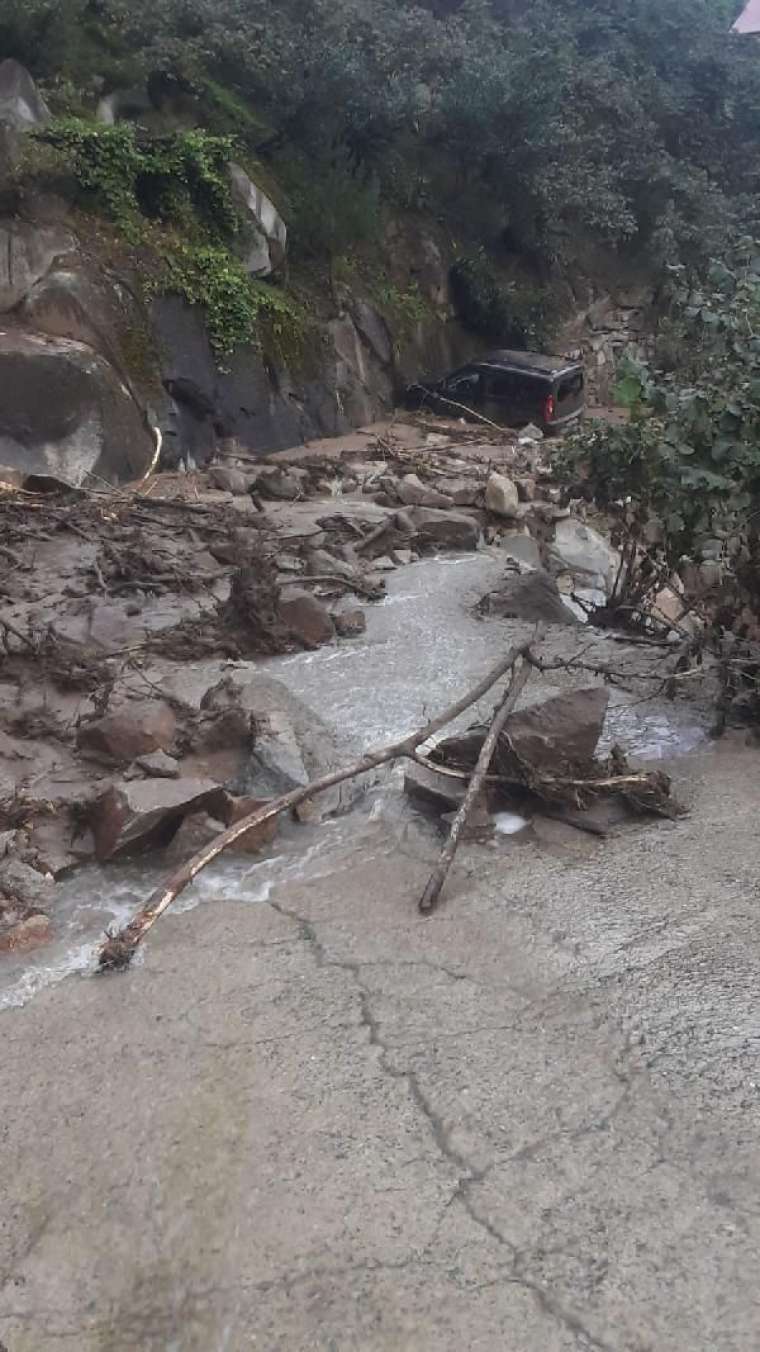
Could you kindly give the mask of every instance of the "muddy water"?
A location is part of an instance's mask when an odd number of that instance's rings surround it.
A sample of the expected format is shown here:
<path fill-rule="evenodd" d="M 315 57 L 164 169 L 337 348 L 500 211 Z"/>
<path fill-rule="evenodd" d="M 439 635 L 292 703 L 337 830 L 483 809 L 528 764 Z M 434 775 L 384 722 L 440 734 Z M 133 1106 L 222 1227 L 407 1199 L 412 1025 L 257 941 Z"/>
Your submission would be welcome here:
<path fill-rule="evenodd" d="M 403 736 L 450 703 L 478 679 L 508 645 L 527 634 L 529 627 L 508 621 L 481 621 L 472 613 L 475 602 L 501 578 L 504 560 L 488 553 L 421 561 L 389 576 L 387 599 L 367 609 L 368 629 L 362 639 L 266 662 L 267 673 L 280 679 L 360 750 Z M 174 908 L 178 913 L 208 899 L 264 900 L 295 877 L 329 878 L 350 867 L 353 855 L 387 850 L 389 831 L 402 849 L 410 813 L 398 791 L 398 775 L 387 775 L 352 817 L 313 826 L 286 826 L 269 856 L 256 861 L 227 857 L 205 871 Z M 59 885 L 54 915 L 57 937 L 37 953 L 5 958 L 0 966 L 0 1008 L 21 1005 L 41 989 L 75 973 L 91 972 L 104 929 L 123 924 L 141 904 L 162 872 L 157 866 L 88 867 Z M 705 722 L 688 706 L 638 702 L 615 690 L 605 733 L 606 743 L 618 740 L 643 759 L 671 757 L 688 752 L 705 739 Z M 553 654 L 568 654 L 578 649 L 578 630 L 553 629 L 546 644 Z M 533 699 L 557 692 L 546 678 L 533 686 Z M 479 712 L 486 715 L 494 700 L 487 697 Z M 462 723 L 474 721 L 470 710 Z"/>

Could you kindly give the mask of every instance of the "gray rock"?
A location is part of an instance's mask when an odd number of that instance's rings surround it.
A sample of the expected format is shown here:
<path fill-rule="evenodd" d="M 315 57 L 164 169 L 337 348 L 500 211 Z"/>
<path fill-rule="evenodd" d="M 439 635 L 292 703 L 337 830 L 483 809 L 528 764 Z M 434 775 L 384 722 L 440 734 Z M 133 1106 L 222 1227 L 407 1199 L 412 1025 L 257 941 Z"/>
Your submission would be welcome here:
<path fill-rule="evenodd" d="M 19 902 L 27 906 L 44 906 L 49 903 L 55 889 L 53 879 L 43 874 L 15 857 L 9 857 L 0 862 L 0 895 Z"/>
<path fill-rule="evenodd" d="M 548 524 L 555 524 L 559 521 L 567 519 L 571 516 L 570 510 L 555 503 L 543 500 L 535 500 L 528 503 L 521 503 L 519 514 L 520 519 L 536 518 Z"/>
<path fill-rule="evenodd" d="M 396 497 L 405 506 L 422 505 L 427 491 L 426 487 L 415 473 L 409 473 L 397 481 L 392 481 Z M 386 482 L 382 481 L 384 487 Z"/>
<path fill-rule="evenodd" d="M 287 228 L 272 201 L 253 181 L 241 166 L 231 162 L 229 172 L 234 195 L 246 215 L 250 232 L 253 238 L 249 249 L 244 260 L 247 270 L 254 275 L 268 275 L 283 265 L 287 246 Z"/>
<path fill-rule="evenodd" d="M 375 357 L 383 366 L 390 367 L 393 359 L 393 345 L 391 335 L 386 322 L 382 315 L 364 300 L 355 300 L 351 306 L 353 320 L 360 335 Z"/>
<path fill-rule="evenodd" d="M 108 362 L 85 344 L 7 329 L 0 332 L 0 462 L 29 475 L 48 476 L 79 488 L 92 473 L 110 484 L 138 477 L 150 466 L 155 446 L 140 410 Z"/>
<path fill-rule="evenodd" d="M 245 474 L 240 470 L 222 465 L 212 465 L 209 470 L 209 479 L 215 488 L 232 493 L 237 496 L 241 496 L 247 493 L 249 480 Z"/>
<path fill-rule="evenodd" d="M 16 132 L 28 132 L 50 120 L 50 111 L 40 95 L 30 74 L 18 61 L 9 58 L 0 62 L 0 125 Z"/>
<path fill-rule="evenodd" d="M 530 423 L 521 429 L 518 438 L 518 444 L 524 444 L 530 442 L 541 442 L 544 438 L 544 434 L 540 428 Z"/>
<path fill-rule="evenodd" d="M 323 548 L 308 551 L 306 572 L 312 576 L 327 575 L 332 575 L 351 579 L 358 570 L 343 558 L 338 558 Z"/>
<path fill-rule="evenodd" d="M 158 845 L 187 814 L 203 810 L 214 813 L 222 811 L 223 791 L 213 780 L 183 778 L 175 780 L 150 778 L 142 781 L 117 781 L 93 805 L 91 821 L 97 858 L 102 861 L 140 851 Z"/>
<path fill-rule="evenodd" d="M 523 531 L 509 531 L 499 538 L 499 544 L 501 548 L 508 556 L 527 568 L 538 569 L 542 566 L 541 554 L 538 543 L 530 534 Z"/>
<path fill-rule="evenodd" d="M 119 120 L 127 118 L 134 118 L 152 111 L 152 104 L 145 85 L 115 91 L 100 99 L 96 109 L 96 119 L 107 125 L 114 125 Z"/>
<path fill-rule="evenodd" d="M 173 741 L 176 731 L 176 718 L 170 706 L 158 700 L 132 703 L 119 710 L 92 721 L 80 725 L 76 741 L 80 749 L 96 752 L 113 760 L 127 763 L 159 750 L 166 751 Z"/>
<path fill-rule="evenodd" d="M 0 314 L 16 308 L 33 288 L 49 271 L 55 259 L 73 249 L 73 238 L 58 226 L 35 226 L 22 221 L 0 223 Z"/>
<path fill-rule="evenodd" d="M 405 509 L 396 513 L 392 519 L 392 524 L 401 535 L 413 537 L 417 532 L 417 526 L 410 512 Z"/>
<path fill-rule="evenodd" d="M 326 332 L 334 353 L 334 387 L 347 424 L 351 426 L 360 426 L 371 422 L 393 406 L 394 384 L 392 372 L 376 359 L 363 341 L 350 314 L 343 314 L 328 322 Z"/>
<path fill-rule="evenodd" d="M 166 849 L 164 856 L 165 863 L 172 867 L 176 867 L 188 861 L 196 853 L 215 839 L 225 828 L 224 823 L 206 812 L 193 812 L 184 818 Z"/>
<path fill-rule="evenodd" d="M 294 501 L 302 495 L 302 484 L 300 478 L 286 471 L 276 468 L 264 471 L 258 475 L 254 486 L 257 493 L 266 498 L 277 500 Z"/>
<path fill-rule="evenodd" d="M 609 700 L 609 690 L 601 686 L 571 691 L 512 714 L 507 721 L 505 732 L 508 740 L 500 743 L 495 760 L 499 774 L 518 783 L 524 783 L 526 765 L 536 772 L 554 776 L 588 767 L 593 758 L 603 727 Z M 435 755 L 464 767 L 475 766 L 487 729 L 475 728 L 462 735 L 448 738 L 436 747 Z"/>
<path fill-rule="evenodd" d="M 556 573 L 570 572 L 584 585 L 598 588 L 608 594 L 619 565 L 619 556 L 603 537 L 590 527 L 573 518 L 568 518 L 557 523 L 554 539 L 548 547 L 547 558 L 552 571 Z"/>
<path fill-rule="evenodd" d="M 384 555 L 372 560 L 372 569 L 380 572 L 391 571 L 395 569 L 396 565 L 391 557 Z"/>
<path fill-rule="evenodd" d="M 149 776 L 157 778 L 180 778 L 180 768 L 176 759 L 163 750 L 158 750 L 149 754 L 139 756 L 136 762 L 137 766 Z"/>
<path fill-rule="evenodd" d="M 252 717 L 256 729 L 255 740 L 246 776 L 245 792 L 256 798 L 274 797 L 305 784 L 346 763 L 355 753 L 354 747 L 342 745 L 320 718 L 281 683 L 268 677 L 256 675 L 252 680 L 234 673 L 231 678 L 234 697 L 240 708 Z M 354 781 L 334 788 L 299 806 L 295 814 L 302 820 L 316 820 L 349 807 L 363 787 L 359 782 Z"/>
<path fill-rule="evenodd" d="M 438 812 L 456 811 L 461 804 L 465 791 L 464 781 L 443 774 L 420 765 L 412 764 L 404 773 L 404 789 L 407 795 L 414 800 L 434 809 Z"/>
<path fill-rule="evenodd" d="M 480 532 L 477 521 L 472 517 L 451 511 L 445 511 L 424 507 L 415 507 L 408 511 L 417 533 L 424 542 L 446 549 L 474 550 L 478 547 Z"/>
<path fill-rule="evenodd" d="M 306 648 L 314 648 L 330 641 L 334 636 L 334 626 L 329 612 L 322 602 L 307 590 L 294 587 L 289 587 L 284 590 L 280 600 L 279 609 L 280 617 L 293 637 L 299 640 Z"/>
<path fill-rule="evenodd" d="M 421 505 L 428 507 L 444 510 L 451 509 L 454 505 L 453 499 L 449 496 L 433 488 L 428 488 L 424 494 Z"/>
<path fill-rule="evenodd" d="M 512 519 L 517 516 L 519 505 L 519 497 L 517 488 L 513 481 L 505 475 L 492 472 L 487 482 L 485 492 L 485 505 L 488 510 L 497 515 Z"/>
<path fill-rule="evenodd" d="M 347 606 L 333 612 L 333 619 L 338 636 L 349 638 L 356 637 L 366 632 L 366 617 L 362 608 L 358 606 Z"/>
<path fill-rule="evenodd" d="M 479 503 L 483 490 L 482 485 L 475 481 L 460 478 L 451 480 L 442 480 L 440 487 L 451 500 L 454 506 L 475 506 Z"/>
<path fill-rule="evenodd" d="M 536 769 L 557 774 L 565 767 L 583 766 L 592 760 L 602 731 L 609 702 L 609 691 L 605 687 L 597 686 L 568 692 L 511 715 L 506 727 L 509 738 L 520 758 Z"/>
<path fill-rule="evenodd" d="M 16 829 L 7 830 L 0 833 L 0 859 L 11 853 L 18 833 Z"/>
<path fill-rule="evenodd" d="M 564 605 L 554 579 L 542 571 L 535 571 L 523 576 L 517 575 L 507 578 L 497 591 L 488 594 L 479 605 L 481 613 L 507 618 L 512 618 L 554 624 L 575 626 L 580 622 L 570 609 Z"/>

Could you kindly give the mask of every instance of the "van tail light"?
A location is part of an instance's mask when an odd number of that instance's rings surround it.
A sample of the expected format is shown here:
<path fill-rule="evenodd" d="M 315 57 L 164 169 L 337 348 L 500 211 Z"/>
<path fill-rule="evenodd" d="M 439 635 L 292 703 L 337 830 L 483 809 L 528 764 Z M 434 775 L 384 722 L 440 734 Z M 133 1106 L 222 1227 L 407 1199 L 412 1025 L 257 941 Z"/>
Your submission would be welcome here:
<path fill-rule="evenodd" d="M 554 417 L 556 409 L 556 404 L 554 394 L 550 394 L 546 397 L 544 412 L 544 420 L 548 423 L 552 421 Z"/>

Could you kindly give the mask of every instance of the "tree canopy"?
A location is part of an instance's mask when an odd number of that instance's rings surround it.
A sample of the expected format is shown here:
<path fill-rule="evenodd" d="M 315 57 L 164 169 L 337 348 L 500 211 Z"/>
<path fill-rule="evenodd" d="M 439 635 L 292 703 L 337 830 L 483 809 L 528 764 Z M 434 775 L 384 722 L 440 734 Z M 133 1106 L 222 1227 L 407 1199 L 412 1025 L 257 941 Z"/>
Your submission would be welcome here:
<path fill-rule="evenodd" d="M 84 100 L 118 85 L 157 75 L 203 94 L 214 90 L 234 126 L 264 158 L 296 153 L 304 162 L 340 164 L 348 174 L 373 178 L 384 190 L 453 220 L 462 232 L 501 231 L 517 250 L 532 250 L 548 260 L 571 255 L 580 237 L 648 251 L 653 258 L 669 262 L 712 255 L 730 230 L 751 228 L 760 192 L 760 63 L 756 47 L 729 31 L 739 6 L 731 0 L 448 0 L 416 4 L 401 0 L 263 0 L 5 0 L 0 21 L 0 49 L 23 60 L 55 91 L 77 89 Z"/>

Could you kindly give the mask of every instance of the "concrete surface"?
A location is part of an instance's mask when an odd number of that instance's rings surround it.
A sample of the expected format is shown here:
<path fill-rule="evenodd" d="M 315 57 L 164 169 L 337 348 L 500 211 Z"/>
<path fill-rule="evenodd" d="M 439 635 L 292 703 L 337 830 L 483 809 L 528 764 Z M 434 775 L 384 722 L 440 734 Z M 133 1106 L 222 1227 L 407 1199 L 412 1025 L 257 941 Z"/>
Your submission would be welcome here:
<path fill-rule="evenodd" d="M 159 924 L 140 964 L 125 976 L 69 980 L 1 1018 L 3 1191 L 0 1231 L 0 1338 L 9 1352 L 276 1352 L 589 1352 L 744 1352 L 760 1346 L 760 1215 L 757 816 L 758 752 L 725 751 L 686 763 L 695 803 L 689 820 L 637 829 L 580 852 L 512 843 L 466 849 L 439 914 L 423 922 L 413 908 L 438 846 L 428 827 L 359 818 L 328 870 L 274 889 L 268 902 L 211 900 Z"/>

